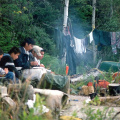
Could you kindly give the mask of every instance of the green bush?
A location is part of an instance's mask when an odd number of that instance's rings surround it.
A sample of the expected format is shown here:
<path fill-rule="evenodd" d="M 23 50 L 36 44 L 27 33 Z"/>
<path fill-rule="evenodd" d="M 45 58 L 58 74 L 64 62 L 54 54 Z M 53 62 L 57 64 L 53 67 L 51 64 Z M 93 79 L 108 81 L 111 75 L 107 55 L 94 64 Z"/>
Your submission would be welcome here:
<path fill-rule="evenodd" d="M 44 58 L 41 60 L 41 63 L 44 64 L 47 69 L 50 69 L 57 74 L 65 75 L 65 65 L 62 65 L 62 62 L 56 57 L 48 55 L 50 54 L 45 54 Z"/>
<path fill-rule="evenodd" d="M 104 107 L 102 110 L 98 109 L 96 110 L 92 107 L 90 106 L 92 105 L 84 104 L 85 105 L 84 108 L 81 109 L 83 113 L 87 114 L 86 115 L 86 119 L 84 120 L 112 120 L 112 113 L 115 111 L 112 109 L 109 110 L 109 107 Z"/>

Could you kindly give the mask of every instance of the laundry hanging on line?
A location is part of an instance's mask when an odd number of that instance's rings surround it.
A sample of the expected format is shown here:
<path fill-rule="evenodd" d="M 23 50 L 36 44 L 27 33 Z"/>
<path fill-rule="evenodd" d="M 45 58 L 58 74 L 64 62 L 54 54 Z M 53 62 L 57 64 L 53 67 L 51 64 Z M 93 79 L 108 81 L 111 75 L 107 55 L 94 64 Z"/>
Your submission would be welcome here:
<path fill-rule="evenodd" d="M 95 45 L 101 45 L 99 44 L 107 46 L 111 45 L 111 37 L 110 32 L 103 31 L 95 29 L 94 28 L 93 34 L 93 38 L 95 42 Z"/>
<path fill-rule="evenodd" d="M 90 44 L 93 40 L 93 32 L 90 32 L 89 36 L 90 38 Z"/>
<path fill-rule="evenodd" d="M 111 34 L 111 44 L 112 50 L 114 54 L 117 54 L 117 48 L 120 49 L 120 32 L 110 32 Z"/>
<path fill-rule="evenodd" d="M 74 50 L 77 54 L 81 53 L 79 54 L 86 53 L 85 40 L 86 39 L 79 39 L 74 36 L 75 46 Z"/>

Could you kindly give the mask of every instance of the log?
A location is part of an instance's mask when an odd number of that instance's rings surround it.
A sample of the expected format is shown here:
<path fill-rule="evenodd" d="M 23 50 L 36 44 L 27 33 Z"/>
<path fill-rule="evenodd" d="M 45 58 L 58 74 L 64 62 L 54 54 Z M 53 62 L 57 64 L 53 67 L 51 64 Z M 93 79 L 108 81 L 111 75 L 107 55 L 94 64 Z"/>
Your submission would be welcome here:
<path fill-rule="evenodd" d="M 44 96 L 47 98 L 45 99 L 47 107 L 51 108 L 49 109 L 52 110 L 52 114 L 54 115 L 58 115 L 61 109 L 62 108 L 66 105 L 68 97 L 69 96 L 65 93 L 58 90 L 52 90 L 44 89 L 40 89 L 34 88 L 34 92 L 36 93 L 40 93 L 39 94 Z"/>
<path fill-rule="evenodd" d="M 107 97 L 101 97 L 99 98 L 101 102 L 101 105 L 105 105 L 116 106 L 120 106 L 120 96 L 109 96 Z"/>
<path fill-rule="evenodd" d="M 16 103 L 9 97 L 5 97 L 4 96 L 3 101 L 8 104 L 11 108 L 11 109 L 15 110 L 16 108 Z"/>

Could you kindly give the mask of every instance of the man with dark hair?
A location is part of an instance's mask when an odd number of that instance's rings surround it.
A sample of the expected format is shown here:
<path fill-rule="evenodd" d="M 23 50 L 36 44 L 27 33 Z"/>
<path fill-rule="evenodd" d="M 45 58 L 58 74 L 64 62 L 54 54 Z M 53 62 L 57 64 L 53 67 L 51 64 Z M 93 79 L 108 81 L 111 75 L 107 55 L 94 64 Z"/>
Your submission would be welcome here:
<path fill-rule="evenodd" d="M 34 45 L 35 43 L 35 42 L 32 38 L 28 37 L 29 38 L 25 38 L 25 39 L 21 44 L 22 47 L 26 46 L 26 44 L 27 42 L 29 46 L 29 44 Z"/>
<path fill-rule="evenodd" d="M 18 60 L 17 58 L 14 62 L 16 67 L 22 67 L 22 71 L 24 69 L 30 69 L 31 66 L 37 65 L 39 64 L 35 61 L 31 61 L 30 63 L 29 58 L 29 52 L 33 47 L 33 46 L 35 43 L 33 39 L 31 38 L 26 38 L 22 44 L 21 45 L 20 49 L 21 53 L 18 58 Z"/>
<path fill-rule="evenodd" d="M 15 47 L 14 47 L 10 49 L 8 53 L 10 54 L 4 54 L 2 58 L 1 59 L 0 66 L 4 69 L 5 67 L 6 69 L 7 67 L 10 72 L 14 72 L 17 79 L 16 80 L 18 80 L 19 77 L 20 79 L 20 74 L 16 68 L 15 67 L 13 60 L 17 59 L 20 54 L 20 52 L 19 48 Z M 19 81 L 15 81 L 17 82 Z"/>

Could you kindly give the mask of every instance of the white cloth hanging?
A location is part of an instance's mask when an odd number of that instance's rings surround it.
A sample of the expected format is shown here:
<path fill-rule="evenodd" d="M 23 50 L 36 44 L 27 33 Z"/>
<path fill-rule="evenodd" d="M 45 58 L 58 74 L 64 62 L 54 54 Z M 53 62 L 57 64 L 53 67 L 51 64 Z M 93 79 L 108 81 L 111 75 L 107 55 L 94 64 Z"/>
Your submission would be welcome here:
<path fill-rule="evenodd" d="M 89 34 L 90 38 L 90 44 L 93 40 L 93 32 L 92 32 Z"/>
<path fill-rule="evenodd" d="M 75 44 L 75 48 L 74 49 L 76 53 L 80 53 L 81 54 L 86 52 L 86 48 L 84 44 L 85 40 L 86 39 L 79 39 L 74 36 Z"/>

